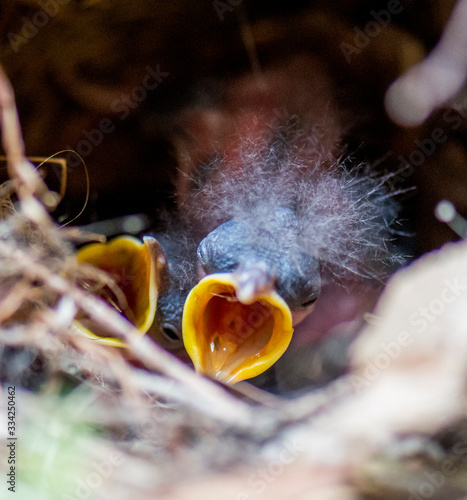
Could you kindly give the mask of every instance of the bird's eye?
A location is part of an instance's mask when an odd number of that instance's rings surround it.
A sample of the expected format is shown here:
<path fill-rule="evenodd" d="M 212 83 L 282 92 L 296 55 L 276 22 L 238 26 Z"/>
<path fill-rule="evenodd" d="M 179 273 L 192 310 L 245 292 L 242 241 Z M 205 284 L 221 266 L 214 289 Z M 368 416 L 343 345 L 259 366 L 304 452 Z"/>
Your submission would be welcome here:
<path fill-rule="evenodd" d="M 197 253 L 198 261 L 202 269 L 205 273 L 209 274 L 209 270 L 208 261 L 209 261 L 206 241 L 204 239 L 200 244 L 198 248 Z"/>
<path fill-rule="evenodd" d="M 208 264 L 204 262 L 200 262 L 201 268 L 206 274 L 210 274 L 210 268 Z"/>
<path fill-rule="evenodd" d="M 303 303 L 302 302 L 302 307 L 304 308 L 308 307 L 316 302 L 316 301 L 318 297 L 315 297 L 311 299 Z"/>
<path fill-rule="evenodd" d="M 179 332 L 176 328 L 171 325 L 166 324 L 162 326 L 162 331 L 163 333 L 167 339 L 173 342 L 176 342 L 181 340 L 181 336 Z"/>

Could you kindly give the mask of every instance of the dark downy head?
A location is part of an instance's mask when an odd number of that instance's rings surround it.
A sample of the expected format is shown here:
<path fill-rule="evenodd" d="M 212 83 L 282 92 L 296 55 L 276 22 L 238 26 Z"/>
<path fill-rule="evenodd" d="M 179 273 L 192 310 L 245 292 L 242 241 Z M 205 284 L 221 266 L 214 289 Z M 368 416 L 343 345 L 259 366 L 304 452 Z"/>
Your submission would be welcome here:
<path fill-rule="evenodd" d="M 196 271 L 196 251 L 200 238 L 196 236 L 195 232 L 189 223 L 181 217 L 165 215 L 165 229 L 155 234 L 166 256 L 167 262 L 167 267 L 160 293 L 158 298 L 154 324 L 149 333 L 159 344 L 175 354 L 183 357 L 184 352 L 182 330 L 182 319 L 184 303 L 191 288 L 195 285 L 197 280 Z"/>
<path fill-rule="evenodd" d="M 290 308 L 294 316 L 294 323 L 305 313 L 309 313 L 320 292 L 321 280 L 318 260 L 314 255 L 296 247 L 295 242 L 299 236 L 299 224 L 296 216 L 291 209 L 278 206 L 271 211 L 269 220 L 265 220 L 262 226 L 253 230 L 253 226 L 245 221 L 232 219 L 220 225 L 203 239 L 198 248 L 198 261 L 204 274 L 224 272 L 232 272 L 237 284 L 237 296 L 242 303 L 252 303 L 255 297 L 270 289 L 276 290 Z"/>

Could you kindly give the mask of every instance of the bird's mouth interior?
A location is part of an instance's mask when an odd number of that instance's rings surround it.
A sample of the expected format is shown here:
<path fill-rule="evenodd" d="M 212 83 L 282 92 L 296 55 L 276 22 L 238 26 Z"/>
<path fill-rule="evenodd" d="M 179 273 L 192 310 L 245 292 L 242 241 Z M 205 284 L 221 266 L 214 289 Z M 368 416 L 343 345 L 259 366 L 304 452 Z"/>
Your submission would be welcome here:
<path fill-rule="evenodd" d="M 145 238 L 144 242 L 132 237 L 123 236 L 106 243 L 98 243 L 90 244 L 78 251 L 77 256 L 78 262 L 92 265 L 111 276 L 115 283 L 115 288 L 101 282 L 89 283 L 89 291 L 102 299 L 128 319 L 132 323 L 143 333 L 147 331 L 154 318 L 157 299 L 156 267 L 157 249 L 154 244 L 154 238 Z M 108 344 L 122 347 L 123 343 L 117 339 L 109 338 L 110 333 L 97 324 L 85 315 L 78 315 L 75 325 L 81 332 L 87 335 L 104 341 Z"/>
<path fill-rule="evenodd" d="M 271 292 L 248 305 L 240 302 L 236 296 L 235 285 L 230 274 L 207 275 L 193 290 L 185 303 L 184 315 L 183 336 L 186 349 L 198 371 L 218 380 L 231 383 L 250 378 L 261 373 L 271 366 L 283 353 L 290 342 L 292 331 L 290 311 L 285 303 L 275 292 Z"/>
<path fill-rule="evenodd" d="M 257 301 L 250 305 L 244 305 L 237 300 L 234 294 L 224 293 L 213 297 L 207 304 L 202 320 L 202 336 L 205 340 L 210 354 L 207 361 L 210 362 L 213 373 L 221 373 L 223 369 L 228 370 L 239 363 L 243 359 L 260 352 L 267 344 L 272 336 L 273 326 L 272 314 L 269 308 Z"/>

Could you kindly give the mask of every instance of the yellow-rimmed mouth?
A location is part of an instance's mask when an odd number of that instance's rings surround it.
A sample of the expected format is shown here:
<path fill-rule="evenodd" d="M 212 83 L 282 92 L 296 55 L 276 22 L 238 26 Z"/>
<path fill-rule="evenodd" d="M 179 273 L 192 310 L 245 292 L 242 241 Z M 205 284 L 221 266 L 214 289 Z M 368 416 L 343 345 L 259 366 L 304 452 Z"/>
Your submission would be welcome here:
<path fill-rule="evenodd" d="M 236 282 L 231 273 L 207 275 L 192 289 L 185 303 L 183 315 L 183 338 L 185 347 L 197 371 L 227 383 L 234 383 L 257 376 L 273 365 L 283 355 L 291 340 L 293 331 L 291 313 L 286 303 L 277 293 L 272 291 L 260 296 L 251 304 L 243 304 L 236 297 Z"/>
<path fill-rule="evenodd" d="M 76 253 L 78 262 L 92 265 L 112 277 L 121 293 L 121 298 L 105 285 L 92 292 L 101 297 L 121 313 L 140 330 L 142 335 L 146 333 L 154 321 L 160 281 L 161 268 L 166 264 L 163 252 L 158 242 L 154 238 L 146 236 L 142 241 L 131 236 L 122 236 L 105 243 L 95 243 L 85 246 Z M 77 329 L 88 336 L 98 339 L 102 343 L 113 346 L 124 347 L 123 341 L 109 337 L 109 333 L 104 331 L 88 318 L 80 317 L 74 322 Z"/>

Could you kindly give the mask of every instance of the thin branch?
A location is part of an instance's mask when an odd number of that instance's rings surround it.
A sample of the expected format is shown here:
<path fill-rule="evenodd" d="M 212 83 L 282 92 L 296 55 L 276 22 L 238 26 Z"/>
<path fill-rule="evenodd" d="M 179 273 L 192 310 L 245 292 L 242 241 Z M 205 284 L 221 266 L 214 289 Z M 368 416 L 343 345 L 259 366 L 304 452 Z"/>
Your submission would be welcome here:
<path fill-rule="evenodd" d="M 67 295 L 73 299 L 80 310 L 86 314 L 97 324 L 108 330 L 112 331 L 115 336 L 124 341 L 132 355 L 144 364 L 145 368 L 158 371 L 182 383 L 190 392 L 192 397 L 204 400 L 206 405 L 211 405 L 211 414 L 215 414 L 217 419 L 236 427 L 251 428 L 252 412 L 248 406 L 229 395 L 209 380 L 198 375 L 176 358 L 151 341 L 119 314 L 107 306 L 105 302 L 80 290 L 20 250 L 13 250 L 4 242 L 0 242 L 0 256 L 13 260 L 24 268 L 25 275 L 32 279 L 40 280 L 60 295 Z"/>
<path fill-rule="evenodd" d="M 0 122 L 2 130 L 2 143 L 7 161 L 7 167 L 10 178 L 13 183 L 25 216 L 29 219 L 46 227 L 51 224 L 51 219 L 42 204 L 34 196 L 44 197 L 50 192 L 33 165 L 25 157 L 25 152 L 19 119 L 15 103 L 14 92 L 8 79 L 2 67 L 0 65 Z"/>

